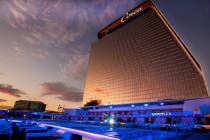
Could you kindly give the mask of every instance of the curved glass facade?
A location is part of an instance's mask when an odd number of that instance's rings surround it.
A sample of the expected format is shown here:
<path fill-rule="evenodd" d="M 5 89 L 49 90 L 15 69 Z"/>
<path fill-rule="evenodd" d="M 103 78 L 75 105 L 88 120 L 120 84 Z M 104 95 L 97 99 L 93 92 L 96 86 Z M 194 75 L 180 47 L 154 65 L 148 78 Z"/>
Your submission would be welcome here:
<path fill-rule="evenodd" d="M 84 93 L 83 105 L 92 100 L 97 100 L 101 101 L 101 104 L 114 104 L 155 101 L 167 99 L 185 99 L 201 97 L 207 97 L 208 93 L 206 85 L 199 65 L 195 59 L 187 48 L 167 22 L 160 12 L 155 6 L 150 4 L 149 6 L 142 8 L 143 10 L 129 22 L 104 36 L 100 38 L 97 42 L 93 43 L 90 53 L 90 57 Z"/>

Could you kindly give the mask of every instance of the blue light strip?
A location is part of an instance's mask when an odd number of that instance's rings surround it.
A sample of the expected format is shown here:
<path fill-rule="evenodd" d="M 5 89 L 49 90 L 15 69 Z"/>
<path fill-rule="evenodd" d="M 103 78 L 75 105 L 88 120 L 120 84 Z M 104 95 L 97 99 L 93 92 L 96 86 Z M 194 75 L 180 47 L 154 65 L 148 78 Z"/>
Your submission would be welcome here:
<path fill-rule="evenodd" d="M 70 132 L 71 133 L 80 135 L 86 138 L 98 140 L 121 140 L 117 138 L 114 138 L 102 135 L 92 133 L 84 131 L 74 129 L 70 128 L 63 127 L 54 125 L 44 124 L 43 125 L 52 127 L 61 129 L 67 132 Z"/>

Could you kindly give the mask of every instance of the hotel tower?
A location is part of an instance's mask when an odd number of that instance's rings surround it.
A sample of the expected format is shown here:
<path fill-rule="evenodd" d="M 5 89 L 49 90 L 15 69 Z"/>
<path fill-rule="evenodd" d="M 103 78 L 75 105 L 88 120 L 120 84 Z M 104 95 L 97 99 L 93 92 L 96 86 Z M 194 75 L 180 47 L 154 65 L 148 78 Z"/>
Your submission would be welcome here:
<path fill-rule="evenodd" d="M 164 100 L 190 99 L 204 97 L 208 97 L 208 93 L 201 67 L 188 48 L 180 38 L 160 11 L 151 1 L 146 1 L 124 15 L 98 32 L 98 41 L 94 42 L 91 48 L 88 69 L 85 86 L 84 93 L 83 105 L 94 100 L 99 101 L 101 105 L 131 103 L 146 102 L 150 102 Z"/>

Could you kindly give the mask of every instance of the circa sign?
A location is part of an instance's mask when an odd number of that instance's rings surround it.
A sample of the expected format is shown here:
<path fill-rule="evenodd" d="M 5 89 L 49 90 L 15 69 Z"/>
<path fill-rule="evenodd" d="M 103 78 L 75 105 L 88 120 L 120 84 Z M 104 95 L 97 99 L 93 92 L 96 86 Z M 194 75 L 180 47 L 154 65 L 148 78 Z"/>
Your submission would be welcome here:
<path fill-rule="evenodd" d="M 132 12 L 128 13 L 128 12 L 121 18 L 121 22 L 125 22 L 127 20 L 131 17 L 142 11 L 143 9 L 141 7 Z"/>

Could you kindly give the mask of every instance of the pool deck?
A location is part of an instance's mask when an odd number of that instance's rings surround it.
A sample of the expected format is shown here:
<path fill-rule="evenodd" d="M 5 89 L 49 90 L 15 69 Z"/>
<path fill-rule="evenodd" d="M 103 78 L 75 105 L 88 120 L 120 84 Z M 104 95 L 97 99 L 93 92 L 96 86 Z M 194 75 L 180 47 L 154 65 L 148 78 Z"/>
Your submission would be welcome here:
<path fill-rule="evenodd" d="M 26 129 L 26 139 L 30 140 L 30 137 L 38 137 L 36 138 L 42 137 L 55 136 L 56 133 L 56 137 L 62 137 L 62 140 L 69 140 L 69 138 L 71 134 L 75 134 L 83 137 L 84 138 L 94 140 L 153 140 L 157 139 L 166 140 L 172 139 L 177 140 L 175 139 L 184 140 L 197 140 L 198 138 L 204 140 L 209 140 L 210 138 L 210 132 L 202 133 L 195 132 L 191 131 L 159 130 L 146 129 L 127 127 L 119 127 L 107 125 L 98 125 L 79 123 L 72 122 L 66 121 L 49 121 L 51 120 L 45 121 L 31 121 L 29 120 L 21 122 L 20 120 L 11 120 L 11 123 L 16 122 L 19 129 L 20 130 Z M 68 136 L 63 136 L 68 133 Z M 52 128 L 48 130 L 47 129 L 47 128 Z M 31 124 L 35 124 L 36 125 L 31 125 Z M 11 130 L 9 133 L 10 133 L 11 136 Z M 38 132 L 33 132 L 33 131 L 37 131 Z"/>
<path fill-rule="evenodd" d="M 83 136 L 87 138 L 93 139 L 97 139 L 96 137 L 92 137 L 93 135 L 96 136 L 105 136 L 101 139 L 107 140 L 105 139 L 111 139 L 109 140 L 115 139 L 119 139 L 124 140 L 128 139 L 137 140 L 142 140 L 159 139 L 165 140 L 170 139 L 185 139 L 191 137 L 195 135 L 208 135 L 210 139 L 210 134 L 202 134 L 191 132 L 186 132 L 170 131 L 156 130 L 152 130 L 136 128 L 114 127 L 112 126 L 90 125 L 86 124 L 79 123 L 81 124 L 70 123 L 50 122 L 51 123 L 42 122 L 46 125 L 63 129 L 64 130 L 78 134 Z"/>

